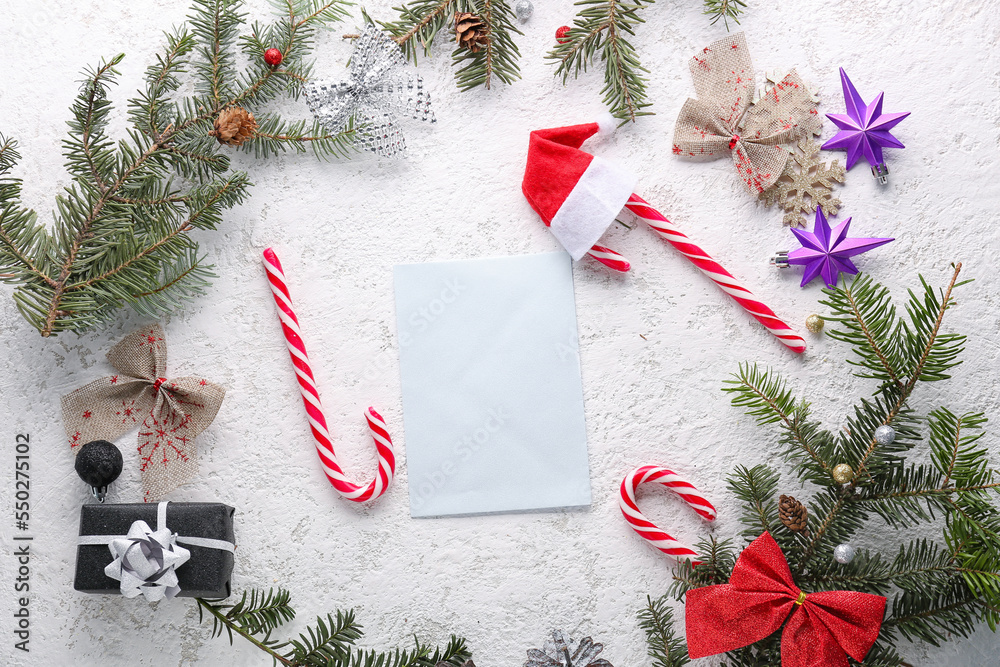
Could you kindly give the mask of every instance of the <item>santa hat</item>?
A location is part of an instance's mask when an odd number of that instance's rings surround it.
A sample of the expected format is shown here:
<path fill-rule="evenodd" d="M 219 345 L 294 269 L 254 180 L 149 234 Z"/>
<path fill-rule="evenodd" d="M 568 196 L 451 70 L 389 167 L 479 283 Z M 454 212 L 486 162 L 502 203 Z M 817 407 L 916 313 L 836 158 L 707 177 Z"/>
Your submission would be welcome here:
<path fill-rule="evenodd" d="M 586 140 L 599 132 L 613 130 L 614 122 L 610 115 L 606 120 L 580 125 L 532 131 L 530 135 L 527 162 L 521 189 L 529 203 L 575 261 L 584 256 L 613 222 L 633 191 L 636 179 L 633 175 L 610 162 L 578 149 Z"/>

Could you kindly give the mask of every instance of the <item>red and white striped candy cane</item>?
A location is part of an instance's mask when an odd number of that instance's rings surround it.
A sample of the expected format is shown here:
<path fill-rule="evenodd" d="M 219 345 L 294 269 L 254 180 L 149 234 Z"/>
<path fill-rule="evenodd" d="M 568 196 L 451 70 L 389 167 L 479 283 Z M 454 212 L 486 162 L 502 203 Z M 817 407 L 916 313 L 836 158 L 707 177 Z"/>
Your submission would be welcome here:
<path fill-rule="evenodd" d="M 626 204 L 626 208 L 647 224 L 685 256 L 785 345 L 793 351 L 799 353 L 805 352 L 806 347 L 804 339 L 797 334 L 768 307 L 756 298 L 751 291 L 742 285 L 724 268 L 702 249 L 696 245 L 671 222 L 639 196 L 633 193 Z"/>
<path fill-rule="evenodd" d="M 288 349 L 297 377 L 303 401 L 323 470 L 333 487 L 344 497 L 351 501 L 362 502 L 377 498 L 385 492 L 393 479 L 395 467 L 395 457 L 393 445 L 384 421 L 374 408 L 369 407 L 365 416 L 378 453 L 378 470 L 374 479 L 366 487 L 359 486 L 348 480 L 339 464 L 331 440 L 316 383 L 311 368 L 280 262 L 272 249 L 268 248 L 263 253 L 265 267 Z"/>
<path fill-rule="evenodd" d="M 608 248 L 598 245 L 594 245 L 587 253 L 589 256 L 612 269 L 622 272 L 628 272 L 630 269 L 630 264 L 623 256 Z"/>
<path fill-rule="evenodd" d="M 643 483 L 658 483 L 675 492 L 696 512 L 708 521 L 713 521 L 716 517 L 716 509 L 695 487 L 672 471 L 663 467 L 649 465 L 636 468 L 625 477 L 620 488 L 620 507 L 625 519 L 638 534 L 662 552 L 679 560 L 690 560 L 697 565 L 697 553 L 690 548 L 682 544 L 647 519 L 638 508 L 635 497 L 636 489 Z"/>

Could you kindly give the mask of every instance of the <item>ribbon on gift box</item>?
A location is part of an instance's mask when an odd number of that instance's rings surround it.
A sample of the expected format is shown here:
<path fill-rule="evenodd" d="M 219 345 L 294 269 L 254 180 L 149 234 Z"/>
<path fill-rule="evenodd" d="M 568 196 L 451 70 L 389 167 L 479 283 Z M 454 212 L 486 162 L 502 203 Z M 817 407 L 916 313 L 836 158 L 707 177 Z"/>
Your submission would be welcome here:
<path fill-rule="evenodd" d="M 108 545 L 114 559 L 105 569 L 105 575 L 119 581 L 122 595 L 128 599 L 142 595 L 150 602 L 173 598 L 181 591 L 175 570 L 189 560 L 190 552 L 179 544 L 184 544 L 234 552 L 236 545 L 228 541 L 202 537 L 180 536 L 171 532 L 166 523 L 168 500 L 157 504 L 156 530 L 151 529 L 144 520 L 135 520 L 126 535 L 88 535 L 79 537 L 78 545 Z"/>

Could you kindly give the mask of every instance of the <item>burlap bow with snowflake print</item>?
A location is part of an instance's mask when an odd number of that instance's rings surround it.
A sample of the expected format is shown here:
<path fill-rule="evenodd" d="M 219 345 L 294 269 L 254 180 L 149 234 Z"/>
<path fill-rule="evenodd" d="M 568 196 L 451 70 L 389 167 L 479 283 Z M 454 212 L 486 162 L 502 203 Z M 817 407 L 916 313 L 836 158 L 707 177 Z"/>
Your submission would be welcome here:
<path fill-rule="evenodd" d="M 167 349 L 163 331 L 159 325 L 152 325 L 128 336 L 113 347 L 106 356 L 118 374 L 102 378 L 62 397 L 63 418 L 70 445 L 76 453 L 84 443 L 100 439 L 111 441 L 139 425 L 138 449 L 145 502 L 154 501 L 192 478 L 197 471 L 195 437 L 207 428 L 215 418 L 226 391 L 220 386 L 197 377 L 165 378 Z"/>
<path fill-rule="evenodd" d="M 807 133 L 819 134 L 822 123 L 811 94 L 793 69 L 754 104 L 755 81 L 752 61 L 742 32 L 715 42 L 691 59 L 690 68 L 698 98 L 686 101 L 677 119 L 672 148 L 674 154 L 694 158 L 718 158 L 730 153 L 738 173 L 748 190 L 756 195 L 768 188 L 779 178 L 790 155 L 781 144 L 790 142 Z"/>

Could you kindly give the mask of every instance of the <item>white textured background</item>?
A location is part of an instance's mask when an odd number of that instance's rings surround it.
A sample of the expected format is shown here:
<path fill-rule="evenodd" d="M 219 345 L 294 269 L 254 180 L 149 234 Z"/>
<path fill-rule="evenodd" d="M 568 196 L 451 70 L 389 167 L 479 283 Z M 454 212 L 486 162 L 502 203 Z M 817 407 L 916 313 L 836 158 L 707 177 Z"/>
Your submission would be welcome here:
<path fill-rule="evenodd" d="M 508 88 L 459 94 L 451 81 L 450 46 L 420 66 L 440 119 L 433 129 L 406 126 L 411 156 L 398 163 L 367 156 L 326 165 L 297 155 L 265 164 L 238 158 L 257 184 L 248 203 L 228 214 L 220 230 L 200 237 L 220 276 L 209 294 L 166 322 L 172 375 L 200 373 L 229 387 L 217 422 L 199 438 L 202 474 L 170 496 L 175 500 L 223 501 L 238 507 L 236 589 L 281 584 L 291 591 L 300 616 L 289 630 L 338 607 L 356 607 L 370 647 L 407 643 L 410 632 L 439 643 L 452 631 L 467 637 L 480 667 L 517 666 L 552 626 L 595 637 L 615 667 L 647 666 L 646 646 L 634 618 L 647 593 L 660 594 L 670 583 L 671 562 L 640 541 L 620 519 L 616 486 L 629 468 L 652 461 L 667 464 L 694 480 L 719 505 L 718 536 L 737 534 L 735 503 L 722 481 L 735 465 L 773 461 L 775 436 L 741 415 L 718 388 L 743 359 L 777 367 L 835 430 L 851 404 L 873 386 L 846 376 L 845 346 L 812 336 L 805 356 L 790 355 L 663 242 L 644 229 L 613 228 L 608 244 L 632 260 L 633 272 L 622 278 L 585 261 L 574 269 L 594 502 L 590 511 L 440 520 L 410 520 L 390 270 L 394 263 L 538 252 L 558 247 L 519 193 L 528 130 L 590 120 L 601 109 L 599 69 L 562 88 L 544 59 L 556 27 L 572 21 L 572 0 L 539 0 L 521 39 L 523 80 Z M 937 285 L 946 281 L 950 261 L 961 260 L 975 283 L 962 289 L 948 328 L 969 333 L 967 360 L 951 381 L 923 389 L 916 406 L 985 411 L 995 422 L 1000 415 L 996 375 L 1000 355 L 996 209 L 1000 200 L 997 17 L 993 0 L 958 2 L 752 0 L 743 23 L 757 70 L 794 67 L 823 94 L 822 112 L 843 112 L 837 68 L 843 64 L 866 99 L 885 89 L 887 111 L 913 111 L 895 133 L 909 148 L 890 152 L 891 184 L 880 189 L 861 163 L 838 192 L 857 236 L 897 236 L 897 241 L 860 259 L 861 266 L 902 296 L 921 272 Z M 18 316 L 5 286 L 0 304 L 0 438 L 4 471 L 0 478 L 0 663 L 19 665 L 264 665 L 270 662 L 246 642 L 211 638 L 189 599 L 157 605 L 72 591 L 78 511 L 90 494 L 73 471 L 58 408 L 58 396 L 108 372 L 104 352 L 142 320 L 127 314 L 95 332 L 43 340 Z M 657 115 L 625 128 L 596 151 L 639 172 L 642 193 L 799 329 L 820 298 L 819 284 L 799 290 L 797 270 L 779 273 L 766 264 L 772 251 L 794 247 L 777 211 L 759 208 L 741 187 L 729 162 L 687 163 L 670 156 L 670 138 L 678 109 L 693 90 L 685 62 L 695 50 L 726 34 L 721 25 L 710 27 L 696 0 L 658 0 L 634 41 L 650 74 L 649 90 Z M 123 50 L 116 133 L 123 129 L 124 104 L 161 43 L 159 32 L 184 18 L 183 1 L 30 3 L 0 0 L 0 130 L 21 142 L 26 202 L 48 220 L 56 190 L 67 184 L 59 146 L 82 67 Z M 259 261 L 260 249 L 274 244 L 285 263 L 340 454 L 357 477 L 370 474 L 375 460 L 360 415 L 369 403 L 381 409 L 402 452 L 396 483 L 380 502 L 360 508 L 339 498 L 320 473 Z M 32 435 L 32 637 L 28 656 L 13 650 L 12 468 L 14 436 L 21 431 Z M 916 665 L 992 665 L 999 641 L 985 630 L 968 642 L 903 649 Z M 673 497 L 650 491 L 642 504 L 650 516 L 692 541 L 707 529 Z M 344 27 L 319 39 L 317 73 L 337 77 L 350 51 Z M 127 465 L 109 500 L 126 503 L 140 498 L 133 435 L 121 439 Z M 388 0 L 368 5 L 374 17 L 391 18 Z M 249 10 L 262 18 L 268 11 L 264 0 L 251 0 Z M 306 115 L 304 103 L 288 104 L 288 115 Z M 782 489 L 803 495 L 790 475 Z"/>

